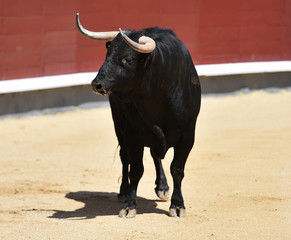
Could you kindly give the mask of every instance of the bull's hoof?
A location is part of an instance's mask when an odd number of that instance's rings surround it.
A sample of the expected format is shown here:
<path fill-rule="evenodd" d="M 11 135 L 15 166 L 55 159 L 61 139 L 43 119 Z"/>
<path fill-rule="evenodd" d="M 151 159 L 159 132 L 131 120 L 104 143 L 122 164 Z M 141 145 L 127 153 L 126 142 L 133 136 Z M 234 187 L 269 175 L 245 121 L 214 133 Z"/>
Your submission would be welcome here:
<path fill-rule="evenodd" d="M 121 209 L 119 213 L 119 217 L 124 218 L 134 218 L 136 215 L 136 209 Z"/>
<path fill-rule="evenodd" d="M 126 200 L 126 196 L 124 195 L 118 194 L 117 197 L 119 202 L 124 203 Z"/>
<path fill-rule="evenodd" d="M 169 199 L 169 191 L 167 190 L 155 190 L 156 194 L 161 200 L 166 201 Z"/>
<path fill-rule="evenodd" d="M 172 217 L 178 217 L 182 218 L 185 217 L 185 209 L 183 208 L 170 208 L 169 211 L 169 216 Z"/>

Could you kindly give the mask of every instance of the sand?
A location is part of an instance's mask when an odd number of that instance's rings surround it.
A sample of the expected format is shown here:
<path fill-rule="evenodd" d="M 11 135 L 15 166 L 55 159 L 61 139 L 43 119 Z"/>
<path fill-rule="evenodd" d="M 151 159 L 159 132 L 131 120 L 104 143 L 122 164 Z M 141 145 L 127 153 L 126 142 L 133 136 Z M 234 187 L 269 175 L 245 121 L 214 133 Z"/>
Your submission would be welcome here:
<path fill-rule="evenodd" d="M 144 158 L 145 171 L 138 190 L 138 212 L 135 219 L 121 219 L 117 215 L 121 205 L 117 200 L 116 195 L 119 189 L 121 169 L 110 110 L 108 107 L 73 111 L 51 115 L 32 116 L 23 118 L 1 119 L 0 125 L 0 239 L 56 239 L 60 240 L 69 239 L 180 239 L 236 239 L 273 240 L 291 239 L 291 91 L 286 89 L 270 92 L 261 90 L 248 93 L 218 96 L 204 96 L 200 115 L 198 120 L 195 145 L 188 159 L 182 188 L 186 207 L 186 218 L 170 218 L 167 214 L 170 203 L 159 201 L 154 192 L 155 171 L 153 162 L 147 149 Z M 170 149 L 163 162 L 170 186 L 172 191 L 172 181 L 169 171 L 169 167 L 173 153 Z"/>

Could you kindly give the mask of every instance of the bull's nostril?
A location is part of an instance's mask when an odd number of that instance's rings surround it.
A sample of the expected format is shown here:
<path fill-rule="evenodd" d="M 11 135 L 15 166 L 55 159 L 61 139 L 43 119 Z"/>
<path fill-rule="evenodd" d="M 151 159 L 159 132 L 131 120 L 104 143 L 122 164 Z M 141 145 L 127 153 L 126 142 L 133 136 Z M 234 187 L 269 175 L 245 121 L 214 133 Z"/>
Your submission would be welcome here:
<path fill-rule="evenodd" d="M 101 85 L 103 84 L 99 83 L 96 85 L 96 89 L 99 90 L 101 90 L 103 86 Z"/>

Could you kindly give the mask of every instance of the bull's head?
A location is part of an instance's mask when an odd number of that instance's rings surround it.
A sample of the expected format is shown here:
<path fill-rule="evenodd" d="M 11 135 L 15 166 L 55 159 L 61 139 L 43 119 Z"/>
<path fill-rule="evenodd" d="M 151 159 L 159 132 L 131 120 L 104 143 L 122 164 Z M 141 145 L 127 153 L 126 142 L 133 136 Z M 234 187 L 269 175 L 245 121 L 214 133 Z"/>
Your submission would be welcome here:
<path fill-rule="evenodd" d="M 145 36 L 140 36 L 136 32 L 132 34 L 133 38 L 137 38 L 137 42 L 128 37 L 125 32 L 119 29 L 119 31 L 103 32 L 93 32 L 86 29 L 82 26 L 79 20 L 79 15 L 77 12 L 76 19 L 77 29 L 85 36 L 88 38 L 96 40 L 107 41 L 106 46 L 108 50 L 105 62 L 100 69 L 96 77 L 91 83 L 92 87 L 95 92 L 103 95 L 110 94 L 112 91 L 117 92 L 124 92 L 129 91 L 137 84 L 136 79 L 140 73 L 142 68 L 144 68 L 149 59 L 150 53 L 154 51 L 156 44 L 152 38 Z"/>

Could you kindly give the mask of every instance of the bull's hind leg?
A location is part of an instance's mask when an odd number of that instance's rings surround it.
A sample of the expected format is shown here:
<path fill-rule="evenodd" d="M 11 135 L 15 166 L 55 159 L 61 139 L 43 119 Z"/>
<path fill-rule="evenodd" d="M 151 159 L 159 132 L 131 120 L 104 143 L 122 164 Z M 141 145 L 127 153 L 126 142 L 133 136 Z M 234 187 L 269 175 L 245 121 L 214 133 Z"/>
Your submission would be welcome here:
<path fill-rule="evenodd" d="M 193 128 L 189 128 L 191 129 L 185 133 L 181 138 L 179 142 L 174 148 L 174 158 L 171 164 L 170 171 L 171 169 L 171 174 L 173 178 L 174 187 L 173 192 L 171 199 L 171 203 L 169 212 L 169 216 L 174 217 L 185 217 L 185 209 L 184 202 L 181 189 L 181 184 L 184 177 L 184 170 L 186 161 L 189 154 L 192 148 L 194 141 L 194 132 Z"/>
<path fill-rule="evenodd" d="M 161 160 L 153 155 L 151 151 L 152 158 L 153 156 L 156 172 L 156 180 L 155 182 L 156 186 L 155 191 L 157 196 L 161 199 L 165 201 L 168 200 L 169 196 L 169 187 L 167 183 L 167 181 L 163 168 Z"/>

